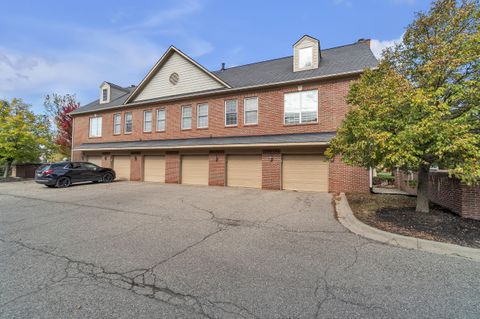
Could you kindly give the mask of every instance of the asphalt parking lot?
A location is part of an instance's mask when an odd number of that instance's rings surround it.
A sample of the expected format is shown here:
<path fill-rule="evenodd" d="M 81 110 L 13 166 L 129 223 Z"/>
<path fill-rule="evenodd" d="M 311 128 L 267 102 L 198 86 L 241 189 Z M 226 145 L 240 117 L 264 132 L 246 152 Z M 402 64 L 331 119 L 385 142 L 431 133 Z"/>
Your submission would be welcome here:
<path fill-rule="evenodd" d="M 480 263 L 463 259 L 392 247 L 361 238 L 349 232 L 335 220 L 331 194 L 270 191 L 235 188 L 203 187 L 127 182 L 74 186 L 67 189 L 50 189 L 32 182 L 0 183 L 0 318 L 375 318 L 478 318 L 480 314 Z"/>

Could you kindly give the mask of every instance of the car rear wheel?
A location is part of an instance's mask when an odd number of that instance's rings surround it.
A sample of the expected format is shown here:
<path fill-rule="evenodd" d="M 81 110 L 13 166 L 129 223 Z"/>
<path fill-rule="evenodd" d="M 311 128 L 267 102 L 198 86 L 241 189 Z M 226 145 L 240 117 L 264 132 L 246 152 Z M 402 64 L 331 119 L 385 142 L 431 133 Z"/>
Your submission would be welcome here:
<path fill-rule="evenodd" d="M 109 173 L 107 173 L 103 175 L 102 181 L 105 183 L 109 183 L 113 181 L 113 175 Z"/>
<path fill-rule="evenodd" d="M 66 177 L 61 177 L 57 180 L 56 187 L 59 188 L 66 188 L 70 186 L 71 185 L 71 181 L 70 178 Z"/>

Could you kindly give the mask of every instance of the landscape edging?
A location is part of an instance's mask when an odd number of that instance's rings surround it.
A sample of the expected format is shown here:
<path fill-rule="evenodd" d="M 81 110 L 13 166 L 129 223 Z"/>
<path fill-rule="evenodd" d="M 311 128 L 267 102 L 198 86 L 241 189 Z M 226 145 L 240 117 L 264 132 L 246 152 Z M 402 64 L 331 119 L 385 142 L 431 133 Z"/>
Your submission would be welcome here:
<path fill-rule="evenodd" d="M 477 261 L 480 261 L 480 249 L 470 248 L 457 245 L 422 239 L 391 233 L 366 225 L 355 217 L 348 203 L 348 201 L 344 193 L 340 193 L 340 199 L 335 200 L 336 204 L 337 218 L 341 224 L 355 234 L 390 245 L 411 249 L 415 249 L 433 253 L 466 258 Z"/>

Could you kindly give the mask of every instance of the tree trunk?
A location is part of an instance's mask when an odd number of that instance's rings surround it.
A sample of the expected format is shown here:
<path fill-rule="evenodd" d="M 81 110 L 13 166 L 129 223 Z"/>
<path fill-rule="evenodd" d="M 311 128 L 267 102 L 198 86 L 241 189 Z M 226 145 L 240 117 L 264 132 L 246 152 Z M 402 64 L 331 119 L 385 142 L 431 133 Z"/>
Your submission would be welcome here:
<path fill-rule="evenodd" d="M 416 212 L 425 213 L 429 213 L 428 185 L 428 180 L 430 165 L 421 165 L 418 172 L 417 196 L 416 208 Z"/>
<path fill-rule="evenodd" d="M 8 176 L 11 164 L 11 162 L 7 160 L 5 164 L 3 177 L 5 180 Z"/>

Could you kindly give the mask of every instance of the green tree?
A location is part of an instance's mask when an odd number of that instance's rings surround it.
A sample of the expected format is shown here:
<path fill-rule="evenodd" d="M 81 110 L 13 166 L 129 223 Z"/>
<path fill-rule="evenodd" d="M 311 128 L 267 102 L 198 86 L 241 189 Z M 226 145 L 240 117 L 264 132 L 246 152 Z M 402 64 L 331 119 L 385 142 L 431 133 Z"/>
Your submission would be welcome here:
<path fill-rule="evenodd" d="M 6 178 L 12 163 L 38 162 L 42 157 L 46 158 L 52 150 L 51 136 L 49 128 L 48 118 L 45 116 L 37 116 L 30 110 L 29 106 L 19 99 L 12 99 L 11 102 L 0 100 L 0 161 L 5 165 L 4 178 Z"/>
<path fill-rule="evenodd" d="M 433 3 L 428 13 L 418 13 L 413 23 L 409 25 L 400 44 L 383 52 L 383 58 L 376 70 L 366 70 L 359 80 L 352 85 L 347 100 L 351 108 L 327 152 L 330 157 L 340 154 L 346 163 L 368 167 L 394 167 L 418 171 L 418 181 L 417 212 L 429 212 L 428 189 L 428 173 L 432 165 L 437 165 L 468 184 L 478 183 L 480 176 L 480 52 L 480 13 L 478 1 L 439 0 Z"/>

